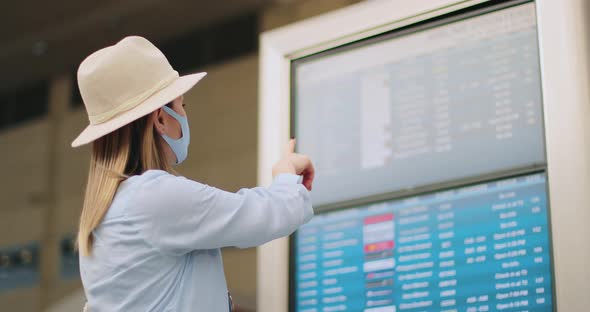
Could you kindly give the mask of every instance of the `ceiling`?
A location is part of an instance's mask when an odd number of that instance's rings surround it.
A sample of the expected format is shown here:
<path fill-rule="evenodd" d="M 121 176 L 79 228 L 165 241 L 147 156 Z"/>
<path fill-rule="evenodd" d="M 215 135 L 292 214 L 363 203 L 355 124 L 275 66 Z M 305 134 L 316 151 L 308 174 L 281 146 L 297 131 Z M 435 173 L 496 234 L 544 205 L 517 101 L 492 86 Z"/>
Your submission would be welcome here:
<path fill-rule="evenodd" d="M 0 1 L 0 60 L 0 67 L 3 74 L 0 79 L 0 91 L 10 89 L 59 74 L 73 71 L 85 56 L 98 49 L 115 42 L 127 35 L 142 35 L 154 42 L 164 42 L 177 36 L 221 22 L 236 16 L 251 13 L 272 2 L 280 2 L 271 0 L 103 0 L 99 1 L 77 0 L 64 0 L 44 1 L 22 0 L 20 1 Z"/>

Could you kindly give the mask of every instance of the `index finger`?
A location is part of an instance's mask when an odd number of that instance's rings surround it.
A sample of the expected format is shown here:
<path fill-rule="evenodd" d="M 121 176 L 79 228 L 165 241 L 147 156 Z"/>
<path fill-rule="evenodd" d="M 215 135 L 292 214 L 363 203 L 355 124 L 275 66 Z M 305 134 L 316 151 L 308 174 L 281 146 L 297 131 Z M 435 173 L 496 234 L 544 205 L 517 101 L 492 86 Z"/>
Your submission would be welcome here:
<path fill-rule="evenodd" d="M 286 147 L 285 152 L 285 156 L 287 156 L 294 153 L 295 151 L 295 146 L 296 142 L 295 139 L 290 139 L 290 140 Z"/>

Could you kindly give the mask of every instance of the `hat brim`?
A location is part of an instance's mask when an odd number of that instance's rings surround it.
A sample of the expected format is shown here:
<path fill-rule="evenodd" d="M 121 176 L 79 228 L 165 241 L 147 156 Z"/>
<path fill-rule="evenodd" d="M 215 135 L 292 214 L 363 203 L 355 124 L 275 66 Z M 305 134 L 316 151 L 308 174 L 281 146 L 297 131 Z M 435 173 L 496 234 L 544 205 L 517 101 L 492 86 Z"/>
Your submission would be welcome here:
<path fill-rule="evenodd" d="M 101 124 L 91 125 L 87 126 L 71 144 L 72 147 L 78 147 L 89 143 L 130 123 L 160 108 L 188 91 L 200 81 L 206 74 L 205 72 L 181 76 L 165 88 L 159 91 L 135 107 Z"/>

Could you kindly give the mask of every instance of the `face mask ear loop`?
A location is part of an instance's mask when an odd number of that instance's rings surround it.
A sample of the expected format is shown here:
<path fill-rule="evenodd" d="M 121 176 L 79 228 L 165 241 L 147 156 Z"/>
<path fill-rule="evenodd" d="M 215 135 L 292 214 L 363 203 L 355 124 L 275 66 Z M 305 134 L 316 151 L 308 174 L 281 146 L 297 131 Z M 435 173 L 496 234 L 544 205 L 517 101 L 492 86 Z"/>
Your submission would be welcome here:
<path fill-rule="evenodd" d="M 179 123 L 181 127 L 181 137 L 178 139 L 174 139 L 164 134 L 162 134 L 163 139 L 165 140 L 172 150 L 176 157 L 176 164 L 180 164 L 186 159 L 188 152 L 188 146 L 190 142 L 190 129 L 189 129 L 187 117 L 179 114 L 172 109 L 166 106 L 161 107 L 171 116 L 176 119 Z"/>

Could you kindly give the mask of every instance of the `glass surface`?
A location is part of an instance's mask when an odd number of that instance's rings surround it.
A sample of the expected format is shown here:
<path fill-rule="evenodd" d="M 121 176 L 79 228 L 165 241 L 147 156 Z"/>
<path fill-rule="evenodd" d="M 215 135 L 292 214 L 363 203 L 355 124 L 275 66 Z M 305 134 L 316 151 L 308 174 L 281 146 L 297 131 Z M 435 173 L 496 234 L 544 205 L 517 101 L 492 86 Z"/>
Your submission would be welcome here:
<path fill-rule="evenodd" d="M 552 311 L 552 293 L 546 179 L 544 174 L 535 174 L 481 184 L 317 215 L 294 235 L 294 279 L 295 311 L 354 311 L 377 312 L 412 311 Z"/>
<path fill-rule="evenodd" d="M 481 176 L 499 171 L 545 164 L 542 116 L 541 84 L 534 3 L 528 3 L 417 32 L 351 48 L 344 48 L 293 62 L 294 78 L 293 92 L 294 133 L 298 140 L 298 151 L 309 155 L 315 163 L 317 172 L 312 199 L 315 206 L 343 202 L 349 200 L 448 181 Z"/>

